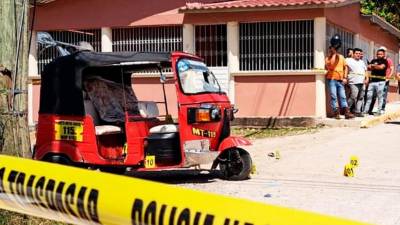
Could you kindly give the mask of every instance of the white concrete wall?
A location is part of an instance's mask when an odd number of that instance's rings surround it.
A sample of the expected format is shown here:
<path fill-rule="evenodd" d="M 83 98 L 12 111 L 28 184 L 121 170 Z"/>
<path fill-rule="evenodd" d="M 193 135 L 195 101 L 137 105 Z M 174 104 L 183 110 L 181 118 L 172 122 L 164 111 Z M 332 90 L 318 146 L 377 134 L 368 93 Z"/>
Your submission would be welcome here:
<path fill-rule="evenodd" d="M 101 30 L 101 48 L 102 52 L 112 52 L 112 29 L 108 27 L 102 27 Z"/>
<path fill-rule="evenodd" d="M 319 17 L 314 19 L 314 67 L 318 69 L 315 76 L 316 84 L 316 104 L 315 115 L 318 117 L 326 117 L 326 100 L 325 79 L 325 72 L 319 69 L 325 68 L 325 55 L 327 51 L 326 48 L 326 29 L 327 25 L 325 17 Z"/>
<path fill-rule="evenodd" d="M 36 31 L 32 31 L 32 36 L 29 55 L 28 58 L 28 77 L 30 78 L 39 76 L 38 71 L 38 64 L 37 39 L 37 33 Z M 28 88 L 28 122 L 29 126 L 33 126 L 34 125 L 33 116 L 33 88 L 32 81 L 33 80 L 29 79 Z"/>
<path fill-rule="evenodd" d="M 184 24 L 183 27 L 183 51 L 188 53 L 193 54 L 195 53 L 194 38 L 194 25 L 192 24 Z"/>
<path fill-rule="evenodd" d="M 38 76 L 38 68 L 37 64 L 38 60 L 37 45 L 37 33 L 38 32 L 34 31 L 32 33 L 32 38 L 30 48 L 29 58 L 28 60 L 29 66 L 28 75 L 31 76 Z"/>
<path fill-rule="evenodd" d="M 236 103 L 235 102 L 235 82 L 233 74 L 239 72 L 240 68 L 239 55 L 240 54 L 239 47 L 239 23 L 237 22 L 228 22 L 227 25 L 227 48 L 228 70 L 228 74 L 229 74 L 227 78 L 228 80 L 229 92 L 229 97 L 232 104 Z"/>
<path fill-rule="evenodd" d="M 230 83 L 229 76 L 228 67 L 209 67 L 209 69 L 213 72 L 217 79 L 219 84 L 220 84 L 222 91 L 229 93 L 229 81 Z"/>

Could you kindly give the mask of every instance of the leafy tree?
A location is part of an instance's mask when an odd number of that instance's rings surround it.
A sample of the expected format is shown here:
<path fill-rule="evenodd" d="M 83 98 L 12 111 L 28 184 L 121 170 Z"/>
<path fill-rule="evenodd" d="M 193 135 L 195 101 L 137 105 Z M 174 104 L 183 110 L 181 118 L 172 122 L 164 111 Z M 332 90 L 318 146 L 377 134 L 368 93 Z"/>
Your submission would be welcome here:
<path fill-rule="evenodd" d="M 361 12 L 364 14 L 368 15 L 375 14 L 379 16 L 384 18 L 387 21 L 392 24 L 396 27 L 400 29 L 400 5 L 399 0 L 361 0 L 361 8 L 362 6 Z"/>

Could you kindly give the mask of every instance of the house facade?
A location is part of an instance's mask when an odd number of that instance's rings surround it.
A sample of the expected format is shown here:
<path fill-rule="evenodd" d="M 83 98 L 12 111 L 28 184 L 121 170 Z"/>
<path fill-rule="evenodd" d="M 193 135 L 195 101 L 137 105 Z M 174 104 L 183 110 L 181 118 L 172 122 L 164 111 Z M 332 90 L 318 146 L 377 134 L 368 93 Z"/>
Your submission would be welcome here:
<path fill-rule="evenodd" d="M 360 2 L 353 0 L 293 0 L 289 1 L 245 0 L 226 1 L 220 0 L 170 0 L 166 1 L 154 0 L 116 0 L 112 1 L 100 0 L 56 0 L 37 6 L 34 24 L 35 35 L 39 30 L 48 32 L 57 40 L 75 44 L 82 40 L 91 43 L 95 51 L 183 51 L 196 54 L 202 57 L 220 81 L 222 87 L 239 110 L 237 117 L 326 117 L 328 108 L 325 81 L 324 60 L 331 35 L 339 33 L 343 41 L 343 50 L 350 47 L 358 47 L 364 50 L 366 59 L 372 59 L 377 48 L 381 46 L 387 47 L 389 55 L 397 65 L 399 58 L 399 47 L 400 31 L 376 16 L 364 16 L 360 14 Z M 30 123 L 34 124 L 37 119 L 40 83 L 40 73 L 45 65 L 58 55 L 54 49 L 45 49 L 37 45 L 33 34 L 30 58 L 29 113 Z M 135 92 L 140 100 L 163 100 L 158 75 L 149 73 L 136 75 L 133 81 Z M 166 84 L 168 102 L 176 102 L 176 96 L 173 84 Z M 391 82 L 390 100 L 397 100 L 397 82 Z M 173 115 L 176 115 L 176 107 L 170 107 Z"/>

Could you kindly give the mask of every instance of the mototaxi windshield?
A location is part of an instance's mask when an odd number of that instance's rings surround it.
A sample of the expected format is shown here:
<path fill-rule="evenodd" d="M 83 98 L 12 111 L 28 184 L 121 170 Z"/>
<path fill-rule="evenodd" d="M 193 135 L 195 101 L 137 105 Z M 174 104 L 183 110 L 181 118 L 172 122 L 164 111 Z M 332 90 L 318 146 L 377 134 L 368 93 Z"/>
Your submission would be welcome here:
<path fill-rule="evenodd" d="M 182 59 L 177 62 L 177 67 L 180 84 L 184 93 L 187 94 L 213 93 L 221 93 L 221 88 L 215 76 L 207 67 L 203 62 L 189 59 Z"/>

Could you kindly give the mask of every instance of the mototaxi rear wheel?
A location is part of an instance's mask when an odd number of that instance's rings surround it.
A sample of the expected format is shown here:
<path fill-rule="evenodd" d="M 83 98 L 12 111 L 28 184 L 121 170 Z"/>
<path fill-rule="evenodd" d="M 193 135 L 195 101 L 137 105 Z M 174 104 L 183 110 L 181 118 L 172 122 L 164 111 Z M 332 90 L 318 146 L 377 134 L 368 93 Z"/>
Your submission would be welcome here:
<path fill-rule="evenodd" d="M 73 164 L 71 160 L 68 157 L 61 154 L 48 154 L 41 160 L 47 162 L 55 163 L 63 165 L 71 165 Z"/>

